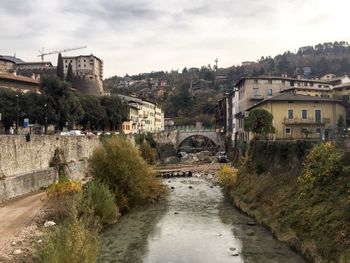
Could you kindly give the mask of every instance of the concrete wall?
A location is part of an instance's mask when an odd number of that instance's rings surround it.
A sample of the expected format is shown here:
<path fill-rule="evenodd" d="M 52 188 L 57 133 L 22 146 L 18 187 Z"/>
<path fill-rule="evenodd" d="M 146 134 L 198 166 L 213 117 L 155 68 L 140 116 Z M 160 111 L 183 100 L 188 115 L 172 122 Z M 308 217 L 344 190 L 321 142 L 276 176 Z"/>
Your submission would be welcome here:
<path fill-rule="evenodd" d="M 31 141 L 27 143 L 24 136 L 0 136 L 0 202 L 21 195 L 38 190 L 42 187 L 46 187 L 57 179 L 57 173 L 54 167 L 50 167 L 50 161 L 54 155 L 55 149 L 59 148 L 63 151 L 68 166 L 69 176 L 72 178 L 81 178 L 87 173 L 87 160 L 91 155 L 95 147 L 99 145 L 101 141 L 96 137 L 90 138 L 83 136 L 31 136 Z"/>

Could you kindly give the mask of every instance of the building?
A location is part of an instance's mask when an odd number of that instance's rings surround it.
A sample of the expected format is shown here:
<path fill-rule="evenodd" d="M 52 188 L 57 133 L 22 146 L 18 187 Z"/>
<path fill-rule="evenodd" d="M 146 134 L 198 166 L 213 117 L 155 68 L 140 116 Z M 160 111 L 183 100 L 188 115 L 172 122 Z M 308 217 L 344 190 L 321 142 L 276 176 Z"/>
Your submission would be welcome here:
<path fill-rule="evenodd" d="M 276 139 L 303 139 L 307 138 L 328 139 L 334 138 L 334 136 L 339 132 L 337 124 L 340 118 L 344 118 L 345 120 L 347 104 L 341 101 L 329 98 L 325 98 L 314 96 L 309 96 L 290 93 L 287 92 L 264 100 L 248 108 L 247 112 L 257 108 L 261 108 L 270 112 L 273 116 L 273 124 L 276 130 Z"/>
<path fill-rule="evenodd" d="M 37 79 L 40 79 L 41 76 L 46 75 L 56 75 L 56 67 L 53 66 L 51 62 L 43 62 L 39 61 L 41 62 L 20 62 L 16 64 L 16 71 L 18 75 L 20 75 L 30 77 Z"/>
<path fill-rule="evenodd" d="M 155 110 L 155 131 L 160 131 L 164 130 L 164 114 L 163 114 L 161 109 L 160 107 L 156 105 Z"/>
<path fill-rule="evenodd" d="M 103 61 L 97 57 L 92 54 L 90 55 L 86 55 L 63 57 L 64 75 L 67 76 L 68 68 L 70 63 L 72 65 L 73 77 L 73 87 L 82 93 L 92 95 L 100 96 L 107 94 L 103 87 Z"/>
<path fill-rule="evenodd" d="M 25 93 L 30 91 L 34 92 L 38 92 L 40 87 L 40 83 L 39 80 L 23 76 L 18 76 L 14 74 L 10 73 L 0 73 L 0 88 L 3 89 L 11 89 L 17 91 L 19 91 Z"/>
<path fill-rule="evenodd" d="M 122 127 L 122 132 L 127 134 L 131 133 L 152 132 L 164 131 L 164 114 L 161 109 L 157 104 L 147 100 L 143 100 L 139 98 L 130 96 L 123 95 L 119 94 L 118 96 L 129 105 L 128 121 L 123 122 Z"/>
<path fill-rule="evenodd" d="M 142 100 L 143 102 L 142 108 L 143 112 L 144 124 L 143 131 L 148 132 L 154 132 L 156 131 L 155 114 L 156 104 L 150 101 L 146 100 Z"/>
<path fill-rule="evenodd" d="M 267 77 L 251 77 L 243 78 L 236 83 L 234 87 L 235 97 L 235 116 L 237 120 L 236 123 L 236 129 L 238 133 L 238 139 L 245 141 L 247 140 L 247 134 L 244 130 L 244 118 L 248 109 L 262 101 L 273 97 L 286 90 L 290 90 L 292 88 L 303 89 L 311 89 L 316 88 L 325 90 L 325 92 L 330 92 L 334 86 L 327 81 L 303 79 L 290 78 L 285 76 L 279 77 L 265 76 Z"/>
<path fill-rule="evenodd" d="M 18 58 L 10 56 L 0 55 L 0 72 L 6 72 L 11 73 L 15 72 L 16 68 L 16 64 L 19 63 L 24 62 L 24 61 Z"/>

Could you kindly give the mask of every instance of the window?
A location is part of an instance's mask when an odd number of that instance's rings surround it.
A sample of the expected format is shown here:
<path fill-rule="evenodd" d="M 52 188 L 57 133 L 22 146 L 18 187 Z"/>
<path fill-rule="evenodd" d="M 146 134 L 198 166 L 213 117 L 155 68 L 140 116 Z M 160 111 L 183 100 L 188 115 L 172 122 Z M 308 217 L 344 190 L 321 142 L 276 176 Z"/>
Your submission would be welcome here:
<path fill-rule="evenodd" d="M 272 96 L 272 89 L 268 89 L 268 96 Z"/>
<path fill-rule="evenodd" d="M 301 112 L 301 116 L 303 120 L 306 120 L 307 118 L 307 110 L 306 109 L 302 109 Z"/>
<path fill-rule="evenodd" d="M 293 119 L 294 118 L 293 113 L 293 109 L 288 109 L 288 119 Z"/>
<path fill-rule="evenodd" d="M 268 80 L 268 84 L 272 84 L 272 80 Z"/>
<path fill-rule="evenodd" d="M 288 127 L 286 128 L 285 129 L 285 134 L 287 135 L 291 135 L 292 131 L 291 133 L 291 129 L 292 128 Z"/>
<path fill-rule="evenodd" d="M 320 123 L 321 121 L 321 110 L 319 109 L 315 109 L 315 122 Z"/>
<path fill-rule="evenodd" d="M 321 128 L 316 128 L 316 133 L 320 134 L 321 132 Z"/>

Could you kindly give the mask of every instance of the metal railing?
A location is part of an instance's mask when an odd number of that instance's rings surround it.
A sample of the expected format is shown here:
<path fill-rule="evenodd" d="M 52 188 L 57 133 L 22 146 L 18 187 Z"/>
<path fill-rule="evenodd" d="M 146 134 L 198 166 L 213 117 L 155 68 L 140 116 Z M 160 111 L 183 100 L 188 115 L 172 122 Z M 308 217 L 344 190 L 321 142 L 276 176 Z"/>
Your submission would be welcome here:
<path fill-rule="evenodd" d="M 305 118 L 294 118 L 288 119 L 290 118 L 284 118 L 283 124 L 323 124 L 329 123 L 331 122 L 330 118 L 320 118 L 322 119 L 309 118 L 303 119 Z"/>

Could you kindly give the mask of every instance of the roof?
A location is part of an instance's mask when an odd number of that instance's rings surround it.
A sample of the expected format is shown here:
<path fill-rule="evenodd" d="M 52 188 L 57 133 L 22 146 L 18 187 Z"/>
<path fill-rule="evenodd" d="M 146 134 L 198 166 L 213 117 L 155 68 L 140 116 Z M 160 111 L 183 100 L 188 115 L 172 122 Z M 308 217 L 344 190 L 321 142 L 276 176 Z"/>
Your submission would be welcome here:
<path fill-rule="evenodd" d="M 319 83 L 323 84 L 330 85 L 329 81 L 318 80 L 302 79 L 292 78 L 288 77 L 270 76 L 264 76 L 260 77 L 244 77 L 239 80 L 234 86 L 236 87 L 237 86 L 242 82 L 246 80 L 252 79 L 253 80 L 285 80 L 289 81 L 306 82 Z"/>
<path fill-rule="evenodd" d="M 350 82 L 346 83 L 344 83 L 336 86 L 332 89 L 342 89 L 344 87 L 350 87 Z"/>
<path fill-rule="evenodd" d="M 31 65 L 40 64 L 47 65 L 45 64 L 50 64 L 51 67 L 52 65 L 52 63 L 47 61 L 46 62 L 39 61 L 37 62 L 20 62 L 16 64 L 21 65 Z"/>
<path fill-rule="evenodd" d="M 291 101 L 310 102 L 334 102 L 342 104 L 345 106 L 350 106 L 342 101 L 329 98 L 327 98 L 315 96 L 302 95 L 290 93 L 282 93 L 282 94 L 266 99 L 248 108 L 247 111 L 248 111 L 260 105 L 270 101 L 273 102 Z"/>
<path fill-rule="evenodd" d="M 84 57 L 87 58 L 92 56 L 93 57 L 101 62 L 102 62 L 102 60 L 96 56 L 92 54 L 88 55 L 84 55 L 72 56 L 62 56 L 62 59 L 75 59 L 80 57 Z"/>
<path fill-rule="evenodd" d="M 20 59 L 13 56 L 1 55 L 0 56 L 0 60 L 6 60 L 12 62 L 16 64 L 20 63 L 24 63 L 24 61 Z"/>
<path fill-rule="evenodd" d="M 0 73 L 0 79 L 2 79 L 14 81 L 24 82 L 34 84 L 40 85 L 40 81 L 39 80 L 28 77 L 22 76 L 17 76 L 12 74 L 6 73 Z"/>
<path fill-rule="evenodd" d="M 139 98 L 125 95 L 119 94 L 116 95 L 123 99 L 127 101 L 128 102 L 135 102 L 141 104 L 143 104 L 143 101 Z"/>

